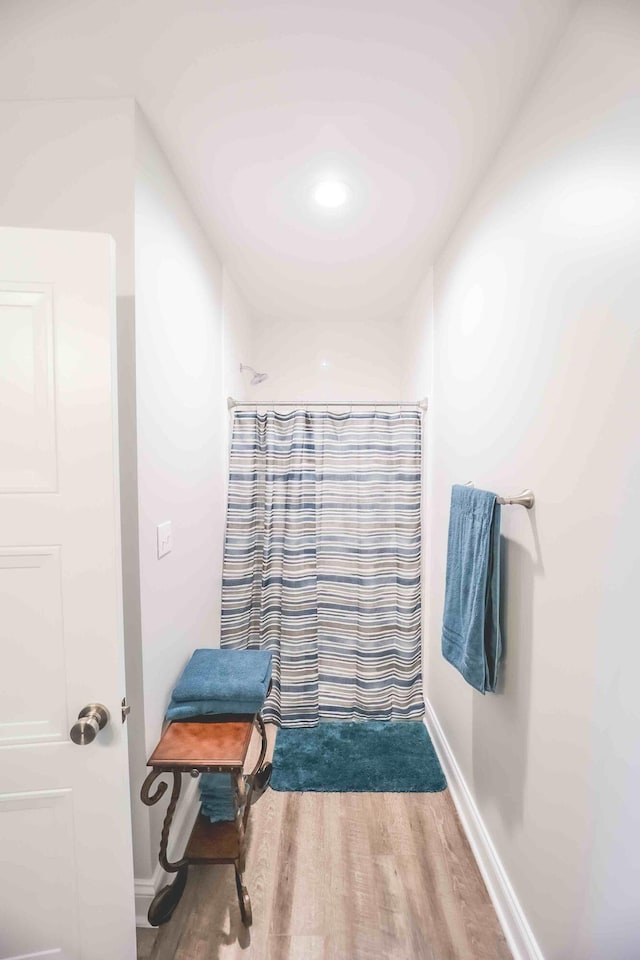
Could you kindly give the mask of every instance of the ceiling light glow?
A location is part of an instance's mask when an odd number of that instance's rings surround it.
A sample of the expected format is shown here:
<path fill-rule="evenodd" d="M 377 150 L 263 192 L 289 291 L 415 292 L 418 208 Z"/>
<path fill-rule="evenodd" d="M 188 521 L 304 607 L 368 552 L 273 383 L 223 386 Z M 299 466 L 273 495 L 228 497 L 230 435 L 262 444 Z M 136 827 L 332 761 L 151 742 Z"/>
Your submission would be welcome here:
<path fill-rule="evenodd" d="M 327 208 L 336 208 L 344 205 L 348 198 L 349 192 L 347 186 L 344 182 L 333 180 L 326 180 L 318 183 L 315 187 L 313 193 L 313 199 L 317 205 Z"/>

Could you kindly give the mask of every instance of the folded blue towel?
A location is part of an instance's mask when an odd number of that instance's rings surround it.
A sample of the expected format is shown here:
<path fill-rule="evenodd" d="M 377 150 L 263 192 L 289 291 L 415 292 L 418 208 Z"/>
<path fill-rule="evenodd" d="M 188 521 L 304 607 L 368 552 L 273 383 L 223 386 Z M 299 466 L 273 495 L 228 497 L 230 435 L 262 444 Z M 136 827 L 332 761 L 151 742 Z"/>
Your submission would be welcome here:
<path fill-rule="evenodd" d="M 262 708 L 265 697 L 260 698 L 229 700 L 209 700 L 182 702 L 178 702 L 172 699 L 166 711 L 166 720 L 184 720 L 198 716 L 218 714 L 245 715 L 253 716 Z"/>
<path fill-rule="evenodd" d="M 202 795 L 201 800 L 202 804 L 213 810 L 231 809 L 235 810 L 235 801 L 233 796 L 229 795 L 226 797 L 214 797 L 207 795 Z"/>
<path fill-rule="evenodd" d="M 224 650 L 207 648 L 195 650 L 174 689 L 166 715 L 167 720 L 185 720 L 200 715 L 227 714 L 253 715 L 262 709 L 271 678 L 272 666 L 271 652 L 259 650 Z"/>
<path fill-rule="evenodd" d="M 201 801 L 202 805 L 212 810 L 217 810 L 215 811 L 230 809 L 235 810 L 235 804 L 234 799 L 229 797 L 225 798 L 221 798 L 202 796 Z"/>
<path fill-rule="evenodd" d="M 213 797 L 218 796 L 226 798 L 233 796 L 234 787 L 233 787 L 230 774 L 226 773 L 203 773 L 199 779 L 199 788 L 201 796 L 209 796 Z"/>
<path fill-rule="evenodd" d="M 236 816 L 236 812 L 235 805 L 232 803 L 224 807 L 211 806 L 204 801 L 201 804 L 201 811 L 212 823 L 219 822 L 226 822 L 235 820 Z"/>
<path fill-rule="evenodd" d="M 236 810 L 234 791 L 230 775 L 225 773 L 217 773 L 215 774 L 204 774 L 200 777 L 199 786 L 201 801 L 201 811 L 213 822 L 235 820 Z"/>
<path fill-rule="evenodd" d="M 174 702 L 210 701 L 264 700 L 271 676 L 271 653 L 263 650 L 242 650 L 196 649 L 173 690 L 172 697 Z"/>
<path fill-rule="evenodd" d="M 442 653 L 447 660 L 458 669 L 467 682 L 482 693 L 495 691 L 501 648 L 499 613 L 500 554 L 500 506 L 496 503 L 496 494 L 456 484 L 452 489 L 449 526 L 445 598 L 442 635 Z"/>

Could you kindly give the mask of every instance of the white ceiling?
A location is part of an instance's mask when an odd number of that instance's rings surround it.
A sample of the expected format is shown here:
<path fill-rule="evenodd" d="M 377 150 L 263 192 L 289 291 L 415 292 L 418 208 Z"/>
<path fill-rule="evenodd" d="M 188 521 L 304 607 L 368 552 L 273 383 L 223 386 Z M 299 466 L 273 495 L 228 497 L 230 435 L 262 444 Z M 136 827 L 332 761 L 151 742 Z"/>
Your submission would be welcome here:
<path fill-rule="evenodd" d="M 258 319 L 396 319 L 401 316 L 561 30 L 576 0 L 296 0 L 0 0 L 0 99 L 134 95 L 146 113 L 203 224 Z M 314 183 L 328 173 L 348 182 L 351 202 L 340 213 L 313 210 L 309 196 Z"/>

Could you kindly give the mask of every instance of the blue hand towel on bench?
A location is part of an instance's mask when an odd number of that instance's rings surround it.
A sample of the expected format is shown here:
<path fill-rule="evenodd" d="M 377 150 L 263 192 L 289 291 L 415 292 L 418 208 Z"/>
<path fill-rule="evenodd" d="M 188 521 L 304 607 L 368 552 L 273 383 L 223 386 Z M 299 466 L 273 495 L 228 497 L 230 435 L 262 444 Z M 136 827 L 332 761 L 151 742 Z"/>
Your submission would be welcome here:
<path fill-rule="evenodd" d="M 501 639 L 499 619 L 500 551 L 500 507 L 495 494 L 456 484 L 452 489 L 449 526 L 445 598 L 442 634 L 442 654 L 473 687 L 483 693 L 495 691 L 501 648 Z"/>
<path fill-rule="evenodd" d="M 230 774 L 224 773 L 205 773 L 200 776 L 199 781 L 199 788 L 201 796 L 214 797 L 228 797 L 232 795 L 233 787 Z"/>
<path fill-rule="evenodd" d="M 229 774 L 219 773 L 215 774 L 202 774 L 199 785 L 201 800 L 201 807 L 203 814 L 207 816 L 211 822 L 229 821 L 235 819 L 236 811 L 233 788 Z"/>
<path fill-rule="evenodd" d="M 194 652 L 173 691 L 172 699 L 166 714 L 167 720 L 187 719 L 194 716 L 210 714 L 239 714 L 252 715 L 259 711 L 263 705 L 271 677 L 271 652 L 259 650 L 235 650 L 199 649 Z"/>
<path fill-rule="evenodd" d="M 235 821 L 235 809 L 230 808 L 230 809 L 222 811 L 208 809 L 204 802 L 201 806 L 202 813 L 208 818 L 211 823 L 226 822 Z"/>

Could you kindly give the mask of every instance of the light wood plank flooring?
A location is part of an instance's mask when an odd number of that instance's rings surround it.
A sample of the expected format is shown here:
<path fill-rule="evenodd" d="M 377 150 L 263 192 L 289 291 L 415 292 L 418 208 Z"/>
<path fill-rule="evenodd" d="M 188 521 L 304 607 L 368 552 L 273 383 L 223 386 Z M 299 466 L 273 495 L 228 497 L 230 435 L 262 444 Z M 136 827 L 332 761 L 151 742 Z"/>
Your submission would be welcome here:
<path fill-rule="evenodd" d="M 139 931 L 139 956 L 158 960 L 446 960 L 511 960 L 511 956 L 448 791 L 436 794 L 309 794 L 277 793 L 269 790 L 252 809 L 245 880 L 252 900 L 254 924 L 248 931 L 241 925 L 232 866 L 190 867 L 187 889 L 171 921 L 158 931 Z"/>

